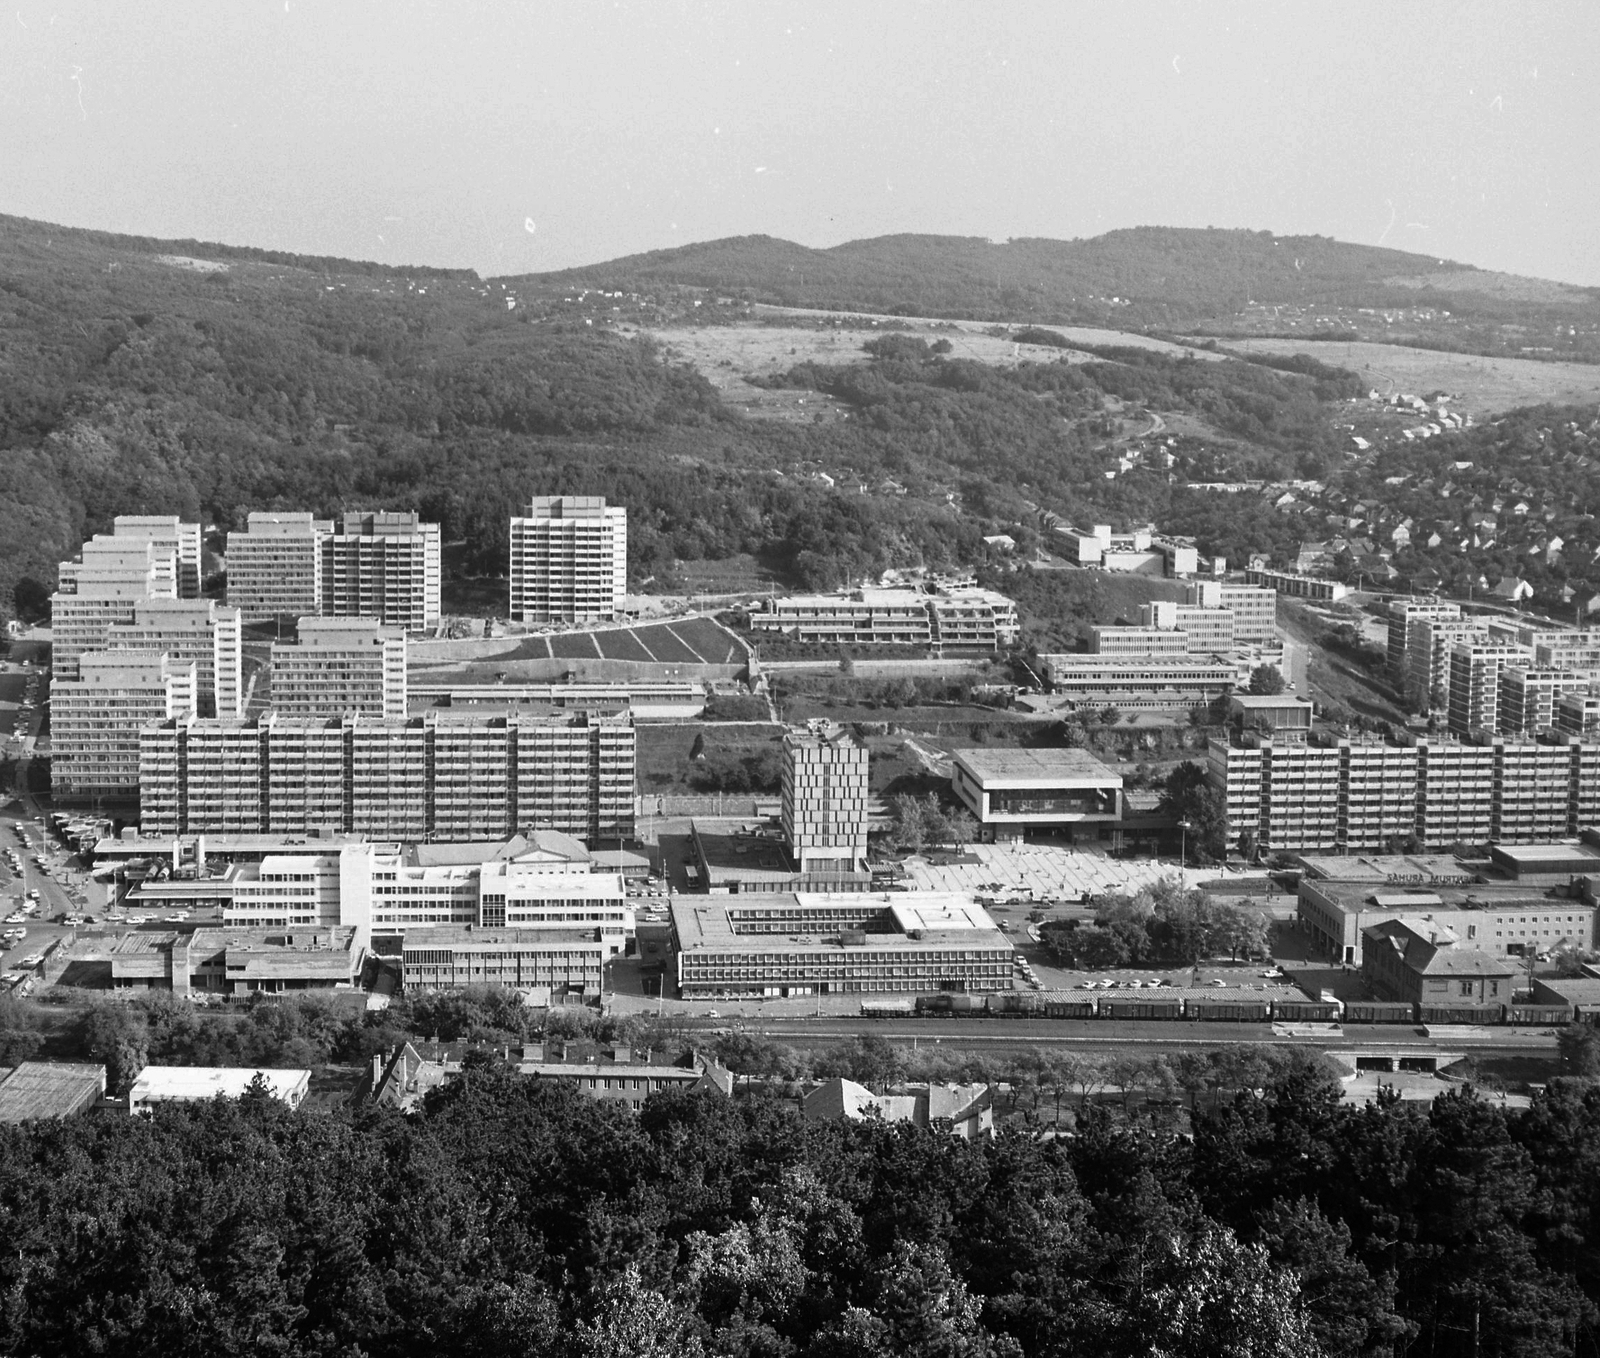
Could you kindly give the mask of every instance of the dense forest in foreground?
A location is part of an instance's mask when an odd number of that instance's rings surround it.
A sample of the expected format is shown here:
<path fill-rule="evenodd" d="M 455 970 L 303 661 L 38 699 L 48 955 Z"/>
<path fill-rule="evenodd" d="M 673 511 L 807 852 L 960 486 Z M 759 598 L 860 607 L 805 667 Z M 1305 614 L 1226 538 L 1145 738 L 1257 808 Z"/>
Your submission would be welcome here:
<path fill-rule="evenodd" d="M 1078 1355 L 1106 1358 L 1417 1354 L 1537 1357 L 1595 1353 L 1600 1287 L 1600 1086 L 1562 1080 L 1515 1113 L 1466 1090 L 1419 1105 L 1341 1106 L 1337 1086 L 1308 1067 L 1193 1116 L 1192 1140 L 1163 1123 L 1090 1108 L 1071 1137 L 1049 1140 L 1012 1132 L 979 1144 L 901 1125 L 806 1123 L 769 1096 L 654 1095 L 636 1116 L 478 1057 L 415 1116 L 292 1113 L 266 1096 L 158 1109 L 151 1120 L 112 1115 L 0 1128 L 0 1352 L 22 1354 L 524 1355 L 605 1358 Z"/>

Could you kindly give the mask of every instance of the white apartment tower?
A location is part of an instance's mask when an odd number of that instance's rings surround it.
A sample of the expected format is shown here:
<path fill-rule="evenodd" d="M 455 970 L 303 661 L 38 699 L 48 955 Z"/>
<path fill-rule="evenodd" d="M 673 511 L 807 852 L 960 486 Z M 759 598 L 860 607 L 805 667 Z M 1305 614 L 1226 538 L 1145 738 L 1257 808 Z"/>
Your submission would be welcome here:
<path fill-rule="evenodd" d="M 417 514 L 404 512 L 371 512 L 344 515 L 337 532 L 323 538 L 320 612 L 327 617 L 370 618 L 411 631 L 423 630 L 437 622 L 443 610 L 440 525 L 421 522 Z"/>
<path fill-rule="evenodd" d="M 156 598 L 135 600 L 130 621 L 110 623 L 105 629 L 104 648 L 108 651 L 142 651 L 165 654 L 171 660 L 195 664 L 198 712 L 201 716 L 232 719 L 242 715 L 242 632 L 239 611 L 209 600 Z"/>
<path fill-rule="evenodd" d="M 193 714 L 196 702 L 195 664 L 191 661 L 176 661 L 156 651 L 95 651 L 80 656 L 77 677 L 54 682 L 51 698 L 52 756 L 52 789 L 57 798 L 134 798 L 139 793 L 141 728 Z"/>
<path fill-rule="evenodd" d="M 177 516 L 141 515 L 119 515 L 114 520 L 113 536 L 119 539 L 142 539 L 152 542 L 162 551 L 171 550 L 175 555 L 177 566 L 177 593 L 180 598 L 191 599 L 200 597 L 202 580 L 201 529 L 199 523 L 185 523 Z"/>
<path fill-rule="evenodd" d="M 781 777 L 781 816 L 785 839 L 796 869 L 801 873 L 857 872 L 865 859 L 867 845 L 868 751 L 846 733 L 818 734 L 791 731 L 784 735 Z"/>
<path fill-rule="evenodd" d="M 85 543 L 77 559 L 60 562 L 58 588 L 51 599 L 52 663 L 57 677 L 75 678 L 79 657 L 88 651 L 104 649 L 110 625 L 131 622 L 138 602 L 152 598 L 176 599 L 179 573 L 176 549 L 147 540 L 99 535 Z"/>
<path fill-rule="evenodd" d="M 406 637 L 403 630 L 363 619 L 300 618 L 296 643 L 275 643 L 271 649 L 270 707 L 286 720 L 301 720 L 356 713 L 375 718 L 403 720 L 407 710 Z"/>
<path fill-rule="evenodd" d="M 323 540 L 332 533 L 332 521 L 314 519 L 310 512 L 250 512 L 246 532 L 229 532 L 227 550 L 227 603 L 239 610 L 245 623 L 274 619 L 281 616 L 315 616 L 322 611 Z"/>
<path fill-rule="evenodd" d="M 510 523 L 510 617 L 517 621 L 582 623 L 614 619 L 626 590 L 627 536 L 626 508 L 608 505 L 602 496 L 533 497 L 527 516 L 513 517 Z"/>

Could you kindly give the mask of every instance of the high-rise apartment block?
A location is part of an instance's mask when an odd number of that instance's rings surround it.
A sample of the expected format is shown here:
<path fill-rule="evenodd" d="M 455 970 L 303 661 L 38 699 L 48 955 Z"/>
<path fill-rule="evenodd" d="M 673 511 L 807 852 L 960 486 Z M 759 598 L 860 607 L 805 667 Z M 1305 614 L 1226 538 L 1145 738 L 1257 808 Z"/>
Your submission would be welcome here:
<path fill-rule="evenodd" d="M 414 631 L 431 626 L 441 615 L 442 580 L 440 526 L 422 522 L 414 512 L 372 512 L 346 515 L 337 523 L 296 512 L 251 512 L 246 531 L 228 534 L 228 598 L 250 622 L 285 616 L 363 617 Z"/>
<path fill-rule="evenodd" d="M 1425 620 L 1455 620 L 1461 617 L 1461 605 L 1432 599 L 1398 598 L 1389 603 L 1387 626 L 1387 659 L 1391 677 L 1403 687 L 1408 683 L 1414 625 Z"/>
<path fill-rule="evenodd" d="M 119 515 L 114 519 L 113 536 L 118 539 L 143 539 L 152 542 L 163 554 L 170 550 L 176 559 L 177 593 L 179 598 L 189 599 L 198 598 L 201 592 L 202 549 L 200 524 L 186 523 L 176 516 L 142 515 Z"/>
<path fill-rule="evenodd" d="M 1499 729 L 1500 674 L 1505 668 L 1525 665 L 1531 657 L 1528 649 L 1518 645 L 1467 641 L 1451 647 L 1449 662 L 1448 715 L 1449 730 L 1458 735 L 1467 735 L 1477 731 L 1492 733 Z"/>
<path fill-rule="evenodd" d="M 135 600 L 130 621 L 110 623 L 105 629 L 104 648 L 109 651 L 145 651 L 165 654 L 174 661 L 194 663 L 196 674 L 198 715 L 231 719 L 241 716 L 243 699 L 241 622 L 239 612 L 210 600 L 155 598 Z"/>
<path fill-rule="evenodd" d="M 296 643 L 275 643 L 271 649 L 270 707 L 283 718 L 291 721 L 355 713 L 375 718 L 404 719 L 407 711 L 407 644 L 404 630 L 361 619 L 300 618 Z"/>
<path fill-rule="evenodd" d="M 857 871 L 865 859 L 867 846 L 868 750 L 845 732 L 819 733 L 790 731 L 784 735 L 781 774 L 781 812 L 783 833 L 795 868 L 802 874 Z"/>
<path fill-rule="evenodd" d="M 1558 733 L 1583 736 L 1590 738 L 1600 738 L 1600 696 L 1589 694 L 1565 693 L 1553 705 L 1553 726 Z"/>
<path fill-rule="evenodd" d="M 593 841 L 631 835 L 634 820 L 635 734 L 631 722 L 576 712 L 454 717 L 433 713 L 400 721 L 348 716 L 337 719 L 290 721 L 271 713 L 246 723 L 182 719 L 144 728 L 141 746 L 141 826 L 146 834 L 257 833 L 343 833 L 396 841 L 503 839 L 520 831 L 548 827 Z"/>
<path fill-rule="evenodd" d="M 1488 635 L 1483 623 L 1477 619 L 1433 617 L 1424 612 L 1405 623 L 1406 653 L 1403 687 L 1409 699 L 1422 711 L 1448 709 L 1449 697 L 1451 651 L 1458 644 L 1487 641 Z"/>
<path fill-rule="evenodd" d="M 322 610 L 323 541 L 332 533 L 332 521 L 314 519 L 310 513 L 251 511 L 246 530 L 229 532 L 227 547 L 227 602 L 238 609 L 246 623 L 269 620 L 282 616 L 317 616 Z"/>
<path fill-rule="evenodd" d="M 176 599 L 179 594 L 180 564 L 177 534 L 172 542 L 130 535 L 124 536 L 98 535 L 85 543 L 76 559 L 58 564 L 58 588 L 51 598 L 52 633 L 52 663 L 57 677 L 75 677 L 79 655 L 105 647 L 110 625 L 132 622 L 136 603 L 147 598 Z M 193 529 L 198 536 L 198 525 L 179 526 Z"/>
<path fill-rule="evenodd" d="M 62 800 L 94 797 L 133 798 L 139 791 L 141 728 L 193 714 L 196 702 L 196 675 L 193 661 L 176 661 L 156 651 L 96 651 L 79 656 L 76 678 L 55 680 L 51 693 L 52 791 Z"/>
<path fill-rule="evenodd" d="M 625 507 L 607 505 L 602 496 L 534 496 L 527 515 L 510 519 L 510 618 L 527 622 L 594 622 L 614 619 L 626 590 L 627 520 Z"/>
<path fill-rule="evenodd" d="M 370 512 L 344 515 L 337 532 L 328 535 L 323 542 L 321 613 L 326 616 L 346 618 L 365 617 L 416 632 L 437 623 L 443 609 L 440 525 L 421 522 L 417 513 Z"/>
<path fill-rule="evenodd" d="M 1555 726 L 1555 705 L 1560 698 L 1569 693 L 1589 693 L 1592 682 L 1586 673 L 1569 669 L 1541 668 L 1525 663 L 1504 668 L 1498 676 L 1499 690 L 1496 727 L 1500 733 L 1533 735 Z"/>
<path fill-rule="evenodd" d="M 1593 823 L 1600 806 L 1600 744 L 1574 737 L 1531 740 L 1507 737 L 1481 743 L 1432 739 L 1406 743 L 1349 739 L 1212 741 L 1208 747 L 1207 781 L 1226 798 L 1230 835 L 1251 834 L 1262 848 L 1282 851 L 1379 849 L 1414 835 L 1428 848 L 1442 848 L 1455 844 L 1544 842 L 1564 838 Z"/>

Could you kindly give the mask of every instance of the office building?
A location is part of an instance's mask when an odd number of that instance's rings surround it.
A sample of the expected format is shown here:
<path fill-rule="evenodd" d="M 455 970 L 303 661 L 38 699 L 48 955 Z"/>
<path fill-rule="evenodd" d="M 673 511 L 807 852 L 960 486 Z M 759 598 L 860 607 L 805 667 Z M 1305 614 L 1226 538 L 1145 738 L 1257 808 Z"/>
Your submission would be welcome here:
<path fill-rule="evenodd" d="M 1191 607 L 1206 609 L 1224 609 L 1232 611 L 1234 644 L 1240 646 L 1270 646 L 1278 640 L 1276 624 L 1277 595 L 1274 590 L 1259 586 L 1228 583 L 1219 581 L 1198 581 L 1188 585 L 1185 603 Z"/>
<path fill-rule="evenodd" d="M 1508 667 L 1525 665 L 1531 657 L 1527 648 L 1492 642 L 1460 642 L 1451 648 L 1448 675 L 1448 722 L 1450 731 L 1461 737 L 1477 732 L 1493 733 L 1499 730 L 1500 672 Z"/>
<path fill-rule="evenodd" d="M 785 842 L 794 867 L 803 874 L 859 871 L 865 860 L 867 843 L 868 751 L 843 730 L 830 732 L 785 732 L 781 776 L 781 816 Z"/>
<path fill-rule="evenodd" d="M 246 531 L 230 531 L 227 542 L 227 603 L 239 610 L 245 623 L 288 617 L 316 616 L 322 611 L 324 540 L 332 534 L 332 521 L 314 519 L 310 513 L 254 511 L 249 514 Z"/>
<path fill-rule="evenodd" d="M 322 538 L 321 599 L 319 612 L 329 618 L 368 618 L 412 632 L 434 626 L 443 611 L 440 525 L 421 522 L 417 513 L 368 512 L 344 515 L 337 530 Z"/>
<path fill-rule="evenodd" d="M 1021 629 L 1014 602 L 1002 594 L 970 586 L 949 586 L 925 590 L 913 588 L 864 588 L 829 594 L 794 595 L 772 598 L 750 617 L 752 630 L 780 633 L 796 641 L 853 647 L 894 645 L 926 648 L 936 654 L 970 651 L 992 652 L 1014 643 Z"/>
<path fill-rule="evenodd" d="M 1187 657 L 1192 649 L 1189 634 L 1185 631 L 1148 625 L 1133 626 L 1121 625 L 1092 625 L 1088 654 L 1099 656 L 1123 658 Z"/>
<path fill-rule="evenodd" d="M 553 828 L 594 842 L 633 833 L 635 737 L 631 722 L 573 714 L 530 713 L 478 718 L 431 713 L 398 721 L 360 717 L 292 722 L 273 714 L 240 723 L 183 719 L 145 728 L 141 739 L 140 820 L 145 835 L 168 836 L 203 833 L 338 833 L 398 841 L 504 839 L 524 829 Z"/>
<path fill-rule="evenodd" d="M 881 992 L 1009 991 L 1014 963 L 1013 945 L 979 906 L 957 893 L 907 892 L 903 893 L 782 894 L 750 900 L 740 897 L 678 896 L 671 904 L 679 992 L 686 998 L 784 997 Z"/>
<path fill-rule="evenodd" d="M 135 650 L 161 653 L 178 662 L 193 662 L 196 673 L 198 715 L 233 720 L 242 714 L 243 694 L 241 618 L 238 611 L 209 600 L 153 597 L 134 601 L 131 620 L 106 625 L 103 649 L 109 651 Z"/>
<path fill-rule="evenodd" d="M 601 992 L 607 948 L 592 929 L 512 929 L 454 925 L 408 934 L 402 948 L 402 984 L 409 989 L 450 989 L 486 985 L 525 990 L 548 990 L 553 1001 L 597 998 Z"/>
<path fill-rule="evenodd" d="M 194 714 L 196 702 L 196 678 L 194 662 L 177 662 L 157 652 L 130 651 L 92 652 L 80 656 L 75 679 L 58 679 L 52 686 L 50 705 L 52 740 L 52 791 L 61 799 L 135 798 L 139 791 L 141 728 Z"/>
<path fill-rule="evenodd" d="M 517 621 L 541 623 L 587 623 L 615 619 L 626 591 L 627 541 L 627 512 L 623 506 L 608 506 L 603 496 L 541 496 L 532 498 L 527 515 L 510 519 L 510 617 Z"/>
<path fill-rule="evenodd" d="M 140 515 L 118 515 L 113 522 L 113 537 L 119 539 L 142 539 L 152 542 L 161 553 L 172 552 L 176 562 L 176 596 L 183 599 L 200 598 L 202 581 L 202 544 L 200 523 L 184 523 L 178 516 Z"/>
<path fill-rule="evenodd" d="M 1112 705 L 1130 710 L 1187 710 L 1198 703 L 1205 703 L 1234 688 L 1238 682 L 1238 663 L 1226 657 L 1173 656 L 1123 657 L 1072 653 L 1040 655 L 1055 693 L 1072 699 L 1078 705 Z"/>
<path fill-rule="evenodd" d="M 1084 835 L 1092 840 L 1121 820 L 1123 778 L 1081 749 L 1030 749 L 980 747 L 954 751 L 952 789 L 977 820 L 984 838 L 996 842 L 1020 842 L 1029 830 Z"/>
<path fill-rule="evenodd" d="M 1155 601 L 1140 606 L 1139 625 L 1145 628 L 1174 629 L 1186 634 L 1190 653 L 1210 655 L 1232 652 L 1239 643 L 1236 638 L 1235 616 L 1231 608 L 1184 604 L 1168 601 Z"/>
<path fill-rule="evenodd" d="M 270 705 L 283 719 L 300 720 L 354 713 L 398 721 L 407 715 L 407 644 L 404 630 L 361 618 L 300 618 L 295 641 L 271 645 Z"/>

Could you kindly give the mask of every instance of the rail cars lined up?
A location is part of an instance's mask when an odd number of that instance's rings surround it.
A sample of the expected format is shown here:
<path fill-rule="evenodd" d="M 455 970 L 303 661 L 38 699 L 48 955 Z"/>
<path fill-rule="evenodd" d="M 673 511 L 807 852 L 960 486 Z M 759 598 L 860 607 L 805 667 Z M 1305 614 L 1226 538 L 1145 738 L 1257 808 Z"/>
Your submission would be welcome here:
<path fill-rule="evenodd" d="M 1095 1020 L 1146 1020 L 1226 1022 L 1301 1022 L 1358 1024 L 1510 1026 L 1555 1026 L 1597 1017 L 1562 1006 L 1511 1004 L 1441 1005 L 1423 1003 L 1234 997 L 1230 996 L 1086 995 L 1071 991 L 976 994 L 952 993 L 861 1003 L 863 1017 L 892 1018 L 955 1016 Z"/>

